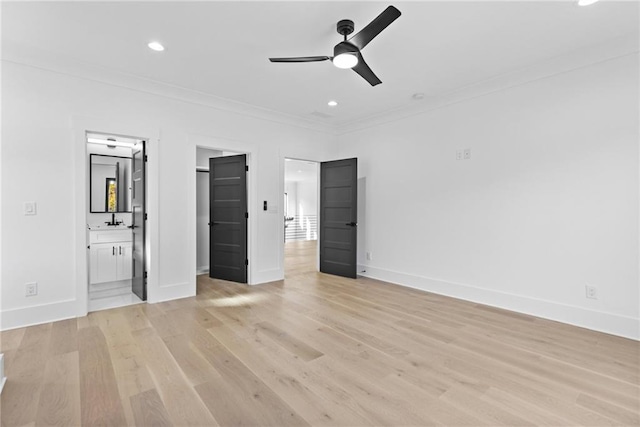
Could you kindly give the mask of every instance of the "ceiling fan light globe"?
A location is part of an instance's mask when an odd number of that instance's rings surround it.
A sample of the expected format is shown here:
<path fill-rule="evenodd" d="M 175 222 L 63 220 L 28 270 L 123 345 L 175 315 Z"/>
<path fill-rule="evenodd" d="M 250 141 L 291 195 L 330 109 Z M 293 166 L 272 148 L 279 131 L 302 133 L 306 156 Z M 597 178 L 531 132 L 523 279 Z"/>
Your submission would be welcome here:
<path fill-rule="evenodd" d="M 356 55 L 352 53 L 343 53 L 338 55 L 333 58 L 333 63 L 336 67 L 344 69 L 349 69 L 354 67 L 358 64 L 358 59 Z"/>

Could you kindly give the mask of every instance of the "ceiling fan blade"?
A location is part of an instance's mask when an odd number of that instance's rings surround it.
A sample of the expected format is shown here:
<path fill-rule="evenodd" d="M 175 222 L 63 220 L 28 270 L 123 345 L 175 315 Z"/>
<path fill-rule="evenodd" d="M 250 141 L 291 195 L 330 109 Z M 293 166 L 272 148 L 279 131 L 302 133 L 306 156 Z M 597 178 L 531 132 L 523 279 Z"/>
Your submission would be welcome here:
<path fill-rule="evenodd" d="M 359 32 L 351 38 L 348 41 L 360 49 L 362 49 L 374 38 L 401 15 L 401 12 L 393 6 L 389 6 L 377 17 Z"/>
<path fill-rule="evenodd" d="M 382 83 L 380 79 L 376 76 L 368 65 L 364 60 L 364 59 L 360 53 L 358 60 L 358 63 L 351 69 L 357 73 L 373 86 Z"/>
<path fill-rule="evenodd" d="M 269 58 L 270 62 L 290 63 L 313 62 L 318 62 L 328 60 L 332 58 L 325 56 L 310 56 L 308 57 L 295 57 L 273 58 Z"/>

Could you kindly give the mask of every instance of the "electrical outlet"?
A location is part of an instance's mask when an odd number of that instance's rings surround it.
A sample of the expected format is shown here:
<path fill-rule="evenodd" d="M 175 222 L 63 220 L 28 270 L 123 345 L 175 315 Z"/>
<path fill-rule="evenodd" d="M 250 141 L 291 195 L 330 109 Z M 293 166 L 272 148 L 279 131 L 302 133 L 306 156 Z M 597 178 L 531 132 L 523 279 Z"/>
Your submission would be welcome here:
<path fill-rule="evenodd" d="M 463 158 L 463 149 L 456 149 L 456 160 L 462 160 Z"/>
<path fill-rule="evenodd" d="M 471 159 L 471 149 L 469 148 L 465 148 L 464 151 L 463 156 L 465 161 L 466 160 Z"/>
<path fill-rule="evenodd" d="M 366 252 L 366 260 L 371 261 L 372 259 L 372 253 L 370 252 Z"/>
<path fill-rule="evenodd" d="M 38 291 L 36 282 L 25 283 L 25 295 L 28 297 L 37 295 Z"/>
<path fill-rule="evenodd" d="M 586 298 L 593 299 L 598 299 L 597 288 L 594 286 L 586 285 L 585 288 L 586 294 Z"/>

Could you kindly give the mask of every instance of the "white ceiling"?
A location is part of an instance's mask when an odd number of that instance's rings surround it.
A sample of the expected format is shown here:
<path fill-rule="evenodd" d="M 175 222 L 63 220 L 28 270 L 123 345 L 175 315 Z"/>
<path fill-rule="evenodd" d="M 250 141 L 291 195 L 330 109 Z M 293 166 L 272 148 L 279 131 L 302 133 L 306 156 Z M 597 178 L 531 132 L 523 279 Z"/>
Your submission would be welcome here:
<path fill-rule="evenodd" d="M 423 1 L 415 2 L 222 2 L 2 2 L 2 41 L 13 46 L 42 50 L 58 57 L 177 86 L 297 117 L 335 125 L 376 115 L 410 105 L 413 93 L 424 93 L 428 98 L 515 71 L 607 41 L 638 36 L 638 2 L 603 1 L 588 7 L 578 7 L 574 1 L 498 2 Z M 403 14 L 362 51 L 365 59 L 383 83 L 373 88 L 351 70 L 336 69 L 330 62 L 299 64 L 273 64 L 266 59 L 271 56 L 331 55 L 333 46 L 341 40 L 334 28 L 338 20 L 348 18 L 355 22 L 356 32 L 378 15 L 389 4 L 396 6 Z M 151 39 L 165 44 L 166 51 L 159 53 L 146 48 Z M 339 101 L 339 107 L 329 108 L 326 102 L 331 99 Z M 318 117 L 314 112 L 330 115 L 331 119 Z"/>
<path fill-rule="evenodd" d="M 286 159 L 285 164 L 285 182 L 314 182 L 318 180 L 318 163 L 300 160 L 290 159 Z"/>

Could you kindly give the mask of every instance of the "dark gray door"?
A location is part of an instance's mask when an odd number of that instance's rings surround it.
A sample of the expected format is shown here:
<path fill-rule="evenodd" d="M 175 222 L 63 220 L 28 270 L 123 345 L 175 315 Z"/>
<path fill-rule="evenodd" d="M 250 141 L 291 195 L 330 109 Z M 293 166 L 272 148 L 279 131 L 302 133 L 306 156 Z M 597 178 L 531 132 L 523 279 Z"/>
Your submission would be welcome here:
<path fill-rule="evenodd" d="M 243 283 L 247 283 L 247 220 L 248 216 L 247 203 L 246 174 L 246 155 L 237 155 L 224 157 L 210 158 L 209 162 L 210 208 L 210 221 L 209 225 L 210 235 L 210 277 Z"/>
<path fill-rule="evenodd" d="M 132 243 L 132 292 L 145 302 L 147 298 L 146 279 L 147 275 L 145 269 L 145 234 L 146 218 L 145 195 L 145 162 L 146 160 L 144 142 L 142 142 L 142 147 L 136 151 L 134 148 L 133 157 L 132 186 L 132 230 L 133 234 Z"/>
<path fill-rule="evenodd" d="M 356 278 L 357 266 L 356 262 L 357 238 L 357 158 L 321 163 L 320 198 L 320 272 L 352 278 Z"/>

